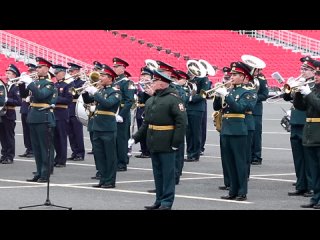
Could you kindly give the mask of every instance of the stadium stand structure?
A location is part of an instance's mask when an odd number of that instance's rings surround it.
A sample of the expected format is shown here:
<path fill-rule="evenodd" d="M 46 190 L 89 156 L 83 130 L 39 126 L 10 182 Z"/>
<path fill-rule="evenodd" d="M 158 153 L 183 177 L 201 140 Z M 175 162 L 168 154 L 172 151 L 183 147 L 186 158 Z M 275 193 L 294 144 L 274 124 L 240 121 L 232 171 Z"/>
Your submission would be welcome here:
<path fill-rule="evenodd" d="M 111 31 L 97 30 L 5 30 L 7 32 L 57 51 L 90 64 L 95 60 L 97 60 L 108 65 L 112 65 L 112 58 L 116 56 L 125 59 L 130 65 L 127 70 L 134 76 L 138 76 L 141 67 L 145 65 L 144 60 L 149 59 L 160 60 L 168 63 L 182 70 L 186 70 L 185 62 L 189 59 L 203 59 L 220 68 L 229 65 L 231 61 L 240 61 L 243 54 L 253 55 L 262 59 L 266 62 L 267 66 L 264 72 L 268 80 L 268 85 L 279 85 L 276 81 L 271 78 L 271 74 L 276 71 L 280 72 L 284 78 L 299 76 L 300 59 L 303 55 L 297 52 L 293 52 L 289 49 L 285 49 L 238 33 L 233 31 L 223 30 L 115 30 Z M 221 71 L 218 71 L 217 75 L 210 79 L 214 81 L 220 79 L 222 75 Z"/>

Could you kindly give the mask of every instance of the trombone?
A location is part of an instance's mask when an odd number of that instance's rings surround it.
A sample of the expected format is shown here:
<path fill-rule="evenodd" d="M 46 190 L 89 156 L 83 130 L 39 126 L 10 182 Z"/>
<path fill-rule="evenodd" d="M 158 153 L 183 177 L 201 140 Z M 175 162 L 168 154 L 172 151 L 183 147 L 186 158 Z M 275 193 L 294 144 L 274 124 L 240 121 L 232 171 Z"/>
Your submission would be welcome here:
<path fill-rule="evenodd" d="M 79 96 L 83 90 L 87 87 L 91 86 L 95 86 L 98 83 L 100 83 L 99 79 L 100 77 L 100 73 L 96 71 L 92 71 L 89 75 L 89 80 L 86 81 L 82 87 L 76 88 L 71 88 L 71 93 L 73 96 L 78 94 Z"/>

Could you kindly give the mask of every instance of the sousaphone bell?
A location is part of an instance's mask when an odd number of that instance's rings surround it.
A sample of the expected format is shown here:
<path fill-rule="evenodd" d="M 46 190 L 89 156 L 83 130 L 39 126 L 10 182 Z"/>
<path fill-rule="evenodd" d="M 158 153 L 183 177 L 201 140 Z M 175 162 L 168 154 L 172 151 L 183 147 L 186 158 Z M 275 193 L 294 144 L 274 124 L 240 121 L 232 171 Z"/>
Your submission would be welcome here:
<path fill-rule="evenodd" d="M 216 75 L 216 71 L 215 70 L 211 64 L 205 60 L 200 59 L 199 62 L 204 66 L 206 70 L 208 75 L 210 76 L 214 76 Z"/>
<path fill-rule="evenodd" d="M 253 75 L 253 74 L 256 68 L 257 69 L 262 69 L 266 67 L 266 66 L 265 62 L 257 57 L 250 55 L 242 55 L 241 57 L 242 61 L 251 67 L 252 67 L 252 70 L 250 74 Z"/>
<path fill-rule="evenodd" d="M 190 73 L 195 76 L 201 78 L 205 77 L 207 73 L 207 71 L 203 64 L 202 65 L 199 61 L 193 60 L 188 60 L 186 63 L 187 68 Z"/>
<path fill-rule="evenodd" d="M 153 71 L 154 70 L 158 69 L 159 67 L 158 63 L 154 60 L 150 59 L 146 59 L 145 62 L 146 66 L 151 70 Z"/>

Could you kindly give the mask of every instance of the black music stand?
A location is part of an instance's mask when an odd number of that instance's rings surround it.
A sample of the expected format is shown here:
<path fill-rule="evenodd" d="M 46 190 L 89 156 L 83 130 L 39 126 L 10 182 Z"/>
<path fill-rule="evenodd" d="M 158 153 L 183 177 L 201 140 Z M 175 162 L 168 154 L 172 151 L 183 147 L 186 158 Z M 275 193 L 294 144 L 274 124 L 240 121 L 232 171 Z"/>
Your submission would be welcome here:
<path fill-rule="evenodd" d="M 72 210 L 72 207 L 66 207 L 58 205 L 52 204 L 49 198 L 50 180 L 51 165 L 50 158 L 51 153 L 50 152 L 51 141 L 52 129 L 49 125 L 48 115 L 48 111 L 51 109 L 46 109 L 46 114 L 47 132 L 47 161 L 48 167 L 47 180 L 48 178 L 47 185 L 47 194 L 46 199 L 44 204 L 31 205 L 27 206 L 19 207 L 19 209 L 29 208 L 43 206 L 49 206 L 61 208 L 65 209 Z"/>

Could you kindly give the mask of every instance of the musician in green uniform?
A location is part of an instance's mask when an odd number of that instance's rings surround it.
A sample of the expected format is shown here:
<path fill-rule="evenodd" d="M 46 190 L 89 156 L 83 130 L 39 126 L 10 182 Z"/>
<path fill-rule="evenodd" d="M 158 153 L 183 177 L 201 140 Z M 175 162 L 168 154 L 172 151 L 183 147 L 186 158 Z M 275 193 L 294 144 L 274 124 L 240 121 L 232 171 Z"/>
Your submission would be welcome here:
<path fill-rule="evenodd" d="M 291 109 L 290 126 L 291 124 L 290 139 L 291 147 L 296 176 L 296 182 L 295 191 L 288 192 L 288 196 L 302 196 L 309 197 L 313 195 L 312 189 L 313 189 L 312 185 L 311 170 L 309 163 L 311 161 L 310 156 L 306 148 L 303 144 L 303 129 L 306 122 L 306 110 L 296 109 L 294 105 Z M 289 85 L 293 86 L 301 83 L 304 81 L 308 81 L 313 80 L 314 76 L 315 68 L 315 60 L 308 56 L 300 58 L 302 64 L 300 70 L 302 74 L 301 78 L 293 80 L 288 80 Z M 283 97 L 285 101 L 292 101 L 295 97 L 297 91 L 294 90 L 287 93 L 285 93 Z"/>
<path fill-rule="evenodd" d="M 252 153 L 251 164 L 254 165 L 261 165 L 262 163 L 262 124 L 263 106 L 263 102 L 264 100 L 265 102 L 268 97 L 269 92 L 267 84 L 267 80 L 263 74 L 262 73 L 262 69 L 256 68 L 252 69 L 254 70 L 253 74 L 255 79 L 255 84 L 257 91 L 257 97 L 258 95 L 257 101 L 253 110 L 252 113 L 255 123 L 253 136 L 252 141 L 251 155 Z"/>
<path fill-rule="evenodd" d="M 127 171 L 127 165 L 129 161 L 128 152 L 128 142 L 130 131 L 130 125 L 131 121 L 130 110 L 134 102 L 135 102 L 134 97 L 135 88 L 134 83 L 125 76 L 125 71 L 129 64 L 125 61 L 119 58 L 115 57 L 113 60 L 113 70 L 116 72 L 117 76 L 114 82 L 113 81 L 113 86 L 117 88 L 121 91 L 122 98 L 119 111 L 117 115 L 116 114 L 117 128 L 117 171 Z"/>
<path fill-rule="evenodd" d="M 55 124 L 55 117 L 52 109 L 54 106 L 57 92 L 52 81 L 48 79 L 49 75 L 48 76 L 49 69 L 52 65 L 52 63 L 38 56 L 35 60 L 38 62 L 37 69 L 39 80 L 35 82 L 29 77 L 27 76 L 22 77 L 20 81 L 26 84 L 26 89 L 32 92 L 30 103 L 30 110 L 27 119 L 30 129 L 30 134 L 32 146 L 34 153 L 37 169 L 36 173 L 32 179 L 27 179 L 27 181 L 34 182 L 47 182 L 52 166 L 54 154 L 53 135 Z M 48 150 L 50 147 L 50 158 L 48 161 Z"/>
<path fill-rule="evenodd" d="M 101 174 L 99 184 L 92 186 L 98 188 L 114 188 L 116 182 L 117 160 L 116 146 L 117 130 L 116 113 L 120 105 L 121 97 L 121 92 L 117 88 L 113 88 L 112 84 L 117 75 L 108 65 L 104 65 L 103 70 L 100 74 L 101 88 L 99 89 L 93 86 L 88 86 L 85 90 L 91 97 L 97 104 L 92 121 L 93 138 L 93 142 L 94 157 L 97 165 L 97 169 Z M 88 96 L 83 95 L 85 103 Z"/>
<path fill-rule="evenodd" d="M 320 209 L 320 137 L 319 139 L 320 133 L 320 61 L 313 61 L 313 65 L 315 66 L 315 84 L 312 91 L 307 83 L 299 87 L 293 101 L 294 107 L 298 109 L 306 112 L 306 122 L 303 129 L 302 142 L 308 155 L 310 156 L 309 161 L 311 171 L 312 187 L 313 185 L 314 194 L 311 198 L 309 204 L 300 205 L 304 208 L 311 208 Z"/>
<path fill-rule="evenodd" d="M 225 103 L 227 104 L 223 110 L 223 117 L 221 133 L 221 139 L 222 149 L 230 179 L 230 184 L 229 195 L 220 197 L 223 199 L 234 199 L 238 201 L 243 201 L 247 199 L 247 180 L 248 176 L 247 165 L 247 149 L 243 147 L 243 144 L 247 142 L 248 129 L 245 120 L 245 113 L 248 111 L 252 111 L 257 98 L 256 94 L 249 90 L 244 86 L 244 82 L 247 77 L 250 81 L 253 77 L 250 73 L 250 68 L 245 64 L 241 62 L 234 62 L 230 64 L 231 72 L 231 79 L 233 87 L 229 92 L 225 86 L 221 87 L 216 90 L 216 93 L 225 98 Z"/>
<path fill-rule="evenodd" d="M 171 78 L 162 72 L 154 69 L 154 77 L 152 87 L 154 90 L 154 95 L 147 100 L 145 107 L 145 118 L 143 124 L 136 134 L 133 135 L 133 138 L 128 140 L 128 145 L 131 146 L 147 136 L 147 145 L 151 154 L 152 166 L 156 189 L 156 199 L 153 205 L 144 207 L 149 210 L 157 209 L 162 210 L 170 210 L 173 204 L 175 195 L 175 152 L 184 139 L 186 123 L 186 113 L 184 105 L 180 97 L 173 88 L 168 86 L 171 82 Z"/>

